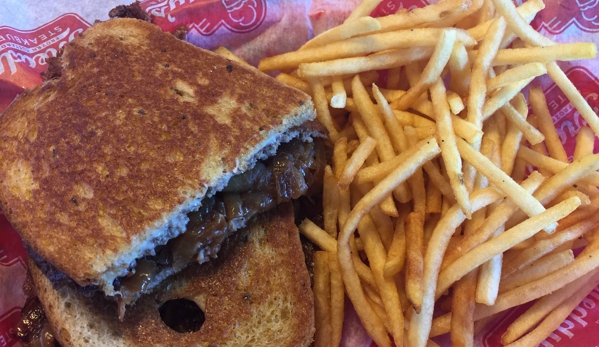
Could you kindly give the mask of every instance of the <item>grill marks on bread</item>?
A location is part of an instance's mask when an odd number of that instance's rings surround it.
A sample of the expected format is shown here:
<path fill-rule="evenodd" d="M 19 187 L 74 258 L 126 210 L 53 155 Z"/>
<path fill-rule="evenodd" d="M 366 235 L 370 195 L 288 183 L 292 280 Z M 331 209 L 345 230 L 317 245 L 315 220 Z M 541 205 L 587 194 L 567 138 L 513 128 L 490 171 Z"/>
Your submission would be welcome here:
<path fill-rule="evenodd" d="M 218 185 L 223 175 L 246 169 L 254 154 L 273 136 L 313 118 L 312 105 L 308 96 L 252 69 L 241 66 L 179 40 L 149 23 L 132 19 L 116 19 L 96 24 L 64 48 L 61 76 L 22 94 L 0 117 L 0 128 L 6 129 L 0 140 L 0 200 L 12 224 L 40 255 L 56 265 L 81 284 L 95 283 L 124 254 L 155 237 L 154 231 L 186 210 L 195 198 L 203 196 L 209 188 Z M 223 99 L 235 100 L 228 103 L 226 121 L 213 115 Z M 232 64 L 236 66 L 230 73 L 226 67 Z M 56 211 L 65 214 L 60 219 Z M 69 253 L 62 249 L 78 250 Z M 86 186 L 85 193 L 78 187 Z"/>

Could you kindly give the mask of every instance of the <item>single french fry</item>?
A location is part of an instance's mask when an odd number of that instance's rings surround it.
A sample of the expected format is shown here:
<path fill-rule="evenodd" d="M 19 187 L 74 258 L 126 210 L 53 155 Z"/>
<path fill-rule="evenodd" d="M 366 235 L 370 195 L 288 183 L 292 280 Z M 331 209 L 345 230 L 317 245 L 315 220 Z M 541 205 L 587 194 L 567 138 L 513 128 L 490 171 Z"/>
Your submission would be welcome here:
<path fill-rule="evenodd" d="M 463 158 L 476 168 L 476 170 L 488 178 L 490 182 L 498 188 L 505 194 L 511 198 L 518 206 L 523 211 L 530 217 L 537 215 L 545 210 L 542 204 L 523 188 L 519 185 L 502 171 L 492 164 L 488 159 L 468 145 L 466 142 L 458 138 L 457 143 L 458 149 Z M 548 232 L 555 230 L 556 224 L 550 224 L 545 227 Z"/>
<path fill-rule="evenodd" d="M 475 302 L 474 298 L 477 285 L 478 270 L 475 269 L 465 276 L 455 285 L 452 303 L 452 310 L 451 329 L 450 331 L 452 346 L 474 346 L 474 318 Z"/>
<path fill-rule="evenodd" d="M 312 94 L 312 90 L 310 87 L 309 83 L 306 82 L 300 79 L 285 73 L 280 73 L 280 74 L 276 76 L 276 79 L 281 81 L 286 84 L 290 86 L 300 90 L 308 94 Z"/>
<path fill-rule="evenodd" d="M 361 169 L 355 176 L 355 183 L 360 184 L 380 180 L 387 176 L 393 169 L 423 148 L 426 150 L 430 150 L 434 148 L 438 145 L 436 139 L 429 137 L 418 142 L 416 146 L 414 146 L 406 151 L 401 153 L 390 160 L 382 163 Z"/>
<path fill-rule="evenodd" d="M 441 153 L 455 198 L 467 217 L 468 219 L 472 214 L 469 197 L 469 193 L 464 183 L 461 160 L 456 143 L 456 137 L 452 130 L 453 128 L 449 109 L 446 98 L 446 92 L 442 80 L 438 79 L 431 87 L 431 96 L 435 112 L 435 116 L 438 126 L 437 138 L 441 148 Z"/>
<path fill-rule="evenodd" d="M 228 59 L 244 65 L 247 66 L 251 67 L 251 65 L 247 62 L 241 58 L 236 55 L 224 46 L 220 46 L 214 50 L 215 53 Z"/>
<path fill-rule="evenodd" d="M 366 159 L 373 151 L 376 145 L 377 141 L 369 137 L 365 141 L 361 143 L 348 160 L 339 178 L 338 184 L 340 189 L 346 189 L 353 180 L 355 175 L 366 160 Z"/>
<path fill-rule="evenodd" d="M 515 109 L 511 104 L 505 104 L 500 108 L 500 112 L 502 112 L 508 120 L 522 132 L 523 136 L 527 141 L 533 145 L 541 142 L 544 140 L 544 136 L 535 128 L 527 122 L 525 117 Z"/>
<path fill-rule="evenodd" d="M 348 143 L 346 137 L 342 137 L 336 141 L 333 150 L 333 164 L 334 174 L 336 178 L 339 178 L 348 159 L 347 154 L 347 147 Z"/>
<path fill-rule="evenodd" d="M 324 229 L 328 234 L 334 238 L 336 238 L 338 233 L 337 224 L 339 200 L 339 188 L 337 184 L 337 180 L 334 175 L 330 166 L 326 165 L 323 181 L 323 211 Z"/>
<path fill-rule="evenodd" d="M 317 251 L 314 255 L 314 285 L 315 299 L 314 306 L 315 325 L 320 328 L 316 331 L 314 338 L 314 346 L 328 346 L 329 344 L 331 333 L 331 301 L 331 288 L 328 255 L 326 251 Z"/>
<path fill-rule="evenodd" d="M 491 116 L 500 108 L 505 105 L 521 91 L 525 87 L 534 79 L 532 78 L 526 79 L 511 83 L 504 87 L 500 89 L 490 98 L 486 101 L 484 105 L 482 110 L 482 114 L 483 120 L 487 119 Z"/>
<path fill-rule="evenodd" d="M 563 92 L 584 119 L 595 134 L 599 134 L 599 118 L 578 90 L 554 61 L 547 64 L 548 74 Z M 596 54 L 596 45 L 595 48 L 595 56 Z"/>
<path fill-rule="evenodd" d="M 501 168 L 506 174 L 511 176 L 513 170 L 518 149 L 522 139 L 522 133 L 514 124 L 510 122 L 507 127 L 507 133 L 504 139 L 501 149 Z M 516 111 L 522 115 L 525 120 L 528 114 L 528 107 L 522 94 L 518 94 L 516 98 L 513 99 L 516 104 Z M 497 115 L 501 114 L 504 115 L 502 112 L 498 112 Z"/>
<path fill-rule="evenodd" d="M 436 318 L 432 321 L 432 324 L 430 332 L 430 337 L 433 337 L 445 334 L 446 333 L 450 332 L 451 323 L 452 319 L 452 315 L 451 312 L 450 312 Z"/>
<path fill-rule="evenodd" d="M 549 111 L 544 93 L 539 87 L 534 87 L 529 89 L 529 99 L 533 112 L 537 118 L 539 129 L 545 138 L 545 144 L 550 155 L 553 158 L 563 162 L 568 163 L 568 157 L 556 129 Z"/>
<path fill-rule="evenodd" d="M 445 25 L 450 26 L 460 19 L 476 11 L 482 5 L 482 1 L 475 1 L 468 3 L 461 0 L 444 1 L 421 8 L 417 8 L 408 12 L 404 12 L 393 15 L 378 18 L 381 25 L 381 31 L 390 31 L 411 28 L 426 24 L 438 23 L 442 20 L 445 20 Z"/>
<path fill-rule="evenodd" d="M 470 70 L 471 66 L 467 51 L 462 43 L 458 41 L 454 43 L 454 46 L 448 62 L 449 70 L 451 75 L 450 84 L 450 89 L 453 90 L 461 96 L 467 96 L 470 82 Z M 453 112 L 456 114 L 459 112 Z"/>
<path fill-rule="evenodd" d="M 496 89 L 501 88 L 515 82 L 542 75 L 548 72 L 544 64 L 536 62 L 522 65 L 509 69 L 503 73 L 493 78 L 490 78 L 487 82 L 487 89 L 491 91 Z"/>
<path fill-rule="evenodd" d="M 452 114 L 459 114 L 465 107 L 462 99 L 459 95 L 454 92 L 448 89 L 447 94 L 447 101 L 449 105 Z"/>
<path fill-rule="evenodd" d="M 441 271 L 437 285 L 436 296 L 440 296 L 447 288 L 457 280 L 479 265 L 488 260 L 493 256 L 503 252 L 522 241 L 527 239 L 549 225 L 556 222 L 573 211 L 580 205 L 580 201 L 576 196 L 550 208 L 538 215 L 532 217 L 492 239 L 473 249 Z"/>
<path fill-rule="evenodd" d="M 558 61 L 566 61 L 592 59 L 597 55 L 597 46 L 593 43 L 580 42 L 576 43 L 570 43 L 558 44 L 551 46 L 499 49 L 492 62 L 492 66 L 511 65 L 517 65 L 538 62 L 547 63 L 547 69 L 549 74 L 551 62 Z M 469 55 L 471 59 L 479 53 L 476 51 L 470 51 Z"/>
<path fill-rule="evenodd" d="M 400 215 L 397 220 L 393 240 L 391 246 L 388 253 L 386 262 L 384 266 L 384 273 L 385 277 L 391 277 L 400 272 L 403 268 L 405 263 L 406 251 L 406 238 L 404 222 L 406 216 L 400 213 Z"/>
<path fill-rule="evenodd" d="M 594 145 L 595 139 L 595 135 L 590 127 L 584 126 L 579 129 L 576 139 L 576 145 L 575 150 L 573 154 L 573 159 L 576 160 L 583 158 L 584 156 L 593 154 Z"/>
<path fill-rule="evenodd" d="M 418 168 L 414 173 L 408 180 L 409 185 L 411 189 L 413 199 L 413 210 L 416 212 L 420 212 L 424 213 L 426 209 L 426 195 L 424 178 L 423 174 L 422 169 Z M 418 136 L 414 128 L 408 126 L 405 129 L 408 140 L 411 146 L 416 146 L 418 140 Z"/>
<path fill-rule="evenodd" d="M 298 227 L 299 231 L 305 236 L 312 242 L 317 245 L 321 249 L 327 251 L 332 252 L 336 251 L 337 247 L 337 241 L 324 230 L 319 227 L 308 219 L 304 219 Z"/>
<path fill-rule="evenodd" d="M 388 134 L 396 153 L 402 152 L 408 150 L 408 142 L 402 126 L 396 117 L 396 115 L 390 107 L 386 99 L 377 86 L 373 83 L 373 93 L 374 97 L 377 102 L 377 106 L 379 113 L 382 117 L 384 124 L 388 130 Z M 397 112 L 403 112 L 402 110 Z"/>
<path fill-rule="evenodd" d="M 426 213 L 441 213 L 442 203 L 442 194 L 440 190 L 436 187 L 432 180 L 429 180 L 426 189 Z"/>
<path fill-rule="evenodd" d="M 452 190 L 451 186 L 448 181 L 443 175 L 437 166 L 434 162 L 429 162 L 425 164 L 424 163 L 423 168 L 427 174 L 431 183 L 435 185 L 436 187 L 444 196 L 453 201 L 455 201 L 455 197 Z"/>
<path fill-rule="evenodd" d="M 436 44 L 435 49 L 427 65 L 415 86 L 413 86 L 401 97 L 390 105 L 397 110 L 404 110 L 411 106 L 439 77 L 441 73 L 448 61 L 452 51 L 457 35 L 455 31 L 447 30 L 442 30 Z"/>
<path fill-rule="evenodd" d="M 443 216 L 436 226 L 426 248 L 424 263 L 424 293 L 420 313 L 414 313 L 411 317 L 408 332 L 408 341 L 411 346 L 423 346 L 430 333 L 432 321 L 435 299 L 435 289 L 442 259 L 450 239 L 456 229 L 466 218 L 464 214 L 457 204 L 449 209 Z M 473 212 L 502 198 L 497 190 L 492 188 L 487 188 L 474 192 L 471 196 L 471 203 Z"/>
<path fill-rule="evenodd" d="M 569 264 L 574 261 L 574 256 L 572 251 L 569 249 L 561 252 L 549 254 L 531 263 L 520 271 L 516 273 L 512 273 L 511 275 L 503 275 L 501 281 L 499 292 L 502 293 L 540 278 L 560 268 Z"/>
<path fill-rule="evenodd" d="M 345 88 L 341 76 L 333 76 L 332 88 L 333 94 L 331 98 L 330 103 L 331 107 L 336 108 L 344 108 L 346 103 L 347 96 Z"/>
<path fill-rule="evenodd" d="M 405 224 L 406 252 L 406 280 L 405 285 L 407 298 L 417 312 L 420 312 L 420 307 L 422 302 L 423 290 L 423 269 L 424 247 L 423 242 L 424 212 L 418 211 L 409 214 L 406 219 Z"/>
<path fill-rule="evenodd" d="M 338 136 L 338 131 L 331 116 L 329 111 L 327 99 L 325 93 L 324 88 L 322 84 L 318 78 L 312 78 L 308 80 L 312 90 L 312 94 L 316 110 L 318 120 L 324 125 L 329 132 L 329 136 L 335 141 Z"/>
<path fill-rule="evenodd" d="M 345 311 L 344 312 L 345 291 L 336 253 L 337 252 L 327 252 L 329 260 L 330 279 L 331 291 L 331 341 L 330 346 L 338 346 L 342 337 L 343 324 Z"/>
<path fill-rule="evenodd" d="M 467 120 L 475 125 L 480 129 L 482 128 L 483 116 L 483 108 L 487 89 L 486 84 L 486 77 L 494 57 L 496 53 L 502 36 L 505 30 L 506 24 L 504 18 L 498 18 L 493 21 L 482 42 L 473 64 L 470 85 L 468 100 L 468 107 Z"/>
<path fill-rule="evenodd" d="M 377 54 L 373 54 L 363 57 L 357 57 L 337 59 L 324 62 L 306 63 L 300 64 L 298 68 L 298 76 L 302 78 L 315 77 L 350 74 L 355 74 L 366 71 L 386 69 L 403 66 L 411 62 L 425 59 L 430 57 L 433 51 L 432 47 L 417 47 L 397 50 L 393 50 Z"/>
<path fill-rule="evenodd" d="M 299 50 L 318 47 L 360 35 L 376 31 L 381 29 L 380 23 L 375 19 L 365 15 L 364 17 L 358 18 L 349 23 L 345 23 L 321 33 L 303 45 Z"/>
<path fill-rule="evenodd" d="M 553 41 L 543 36 L 529 25 L 518 12 L 514 4 L 509 0 L 492 0 L 498 13 L 502 15 L 506 20 L 510 29 L 520 38 L 531 45 L 550 45 L 554 43 Z"/>

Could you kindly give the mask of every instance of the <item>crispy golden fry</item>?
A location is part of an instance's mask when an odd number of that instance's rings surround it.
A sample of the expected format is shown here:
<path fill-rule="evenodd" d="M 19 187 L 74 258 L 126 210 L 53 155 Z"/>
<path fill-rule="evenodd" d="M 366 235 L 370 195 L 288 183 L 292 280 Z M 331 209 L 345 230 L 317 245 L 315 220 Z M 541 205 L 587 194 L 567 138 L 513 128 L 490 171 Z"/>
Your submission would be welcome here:
<path fill-rule="evenodd" d="M 341 76 L 333 76 L 332 88 L 333 94 L 331 98 L 330 103 L 331 107 L 336 108 L 344 108 L 346 103 L 347 96 L 345 88 Z"/>
<path fill-rule="evenodd" d="M 339 190 L 337 180 L 334 175 L 330 166 L 326 165 L 323 181 L 323 210 L 324 230 L 335 239 L 338 233 L 337 224 L 339 200 Z"/>
<path fill-rule="evenodd" d="M 314 254 L 314 284 L 315 300 L 314 304 L 315 314 L 315 324 L 318 328 L 314 337 L 314 346 L 328 346 L 331 333 L 331 304 L 330 300 L 331 296 L 331 288 L 328 255 L 326 251 L 319 251 Z"/>
<path fill-rule="evenodd" d="M 585 126 L 580 128 L 576 138 L 576 145 L 575 150 L 573 155 L 573 159 L 576 160 L 582 159 L 584 156 L 593 154 L 594 144 L 595 140 L 595 136 L 591 128 Z"/>
<path fill-rule="evenodd" d="M 342 337 L 342 331 L 345 312 L 345 292 L 342 277 L 339 266 L 336 252 L 327 252 L 328 255 L 330 275 L 331 295 L 331 340 L 330 347 L 338 346 Z"/>
<path fill-rule="evenodd" d="M 391 277 L 398 273 L 403 269 L 405 261 L 406 253 L 406 237 L 405 232 L 404 221 L 406 216 L 400 213 L 397 221 L 393 239 L 392 243 L 387 256 L 387 260 L 384 266 L 384 273 L 385 277 Z"/>
<path fill-rule="evenodd" d="M 534 79 L 532 77 L 527 79 L 511 83 L 497 91 L 493 96 L 486 101 L 483 107 L 482 112 L 483 121 L 487 119 L 495 113 L 498 109 L 507 104 L 513 98 L 526 86 Z"/>
<path fill-rule="evenodd" d="M 332 237 L 325 231 L 308 219 L 304 219 L 304 220 L 298 227 L 299 231 L 311 241 L 315 244 L 321 249 L 331 252 L 337 251 L 337 244 L 336 240 Z"/>
<path fill-rule="evenodd" d="M 425 59 L 431 56 L 433 49 L 432 47 L 417 47 L 397 50 L 393 50 L 381 53 L 369 55 L 364 57 L 356 57 L 332 60 L 324 62 L 306 63 L 300 64 L 298 68 L 298 76 L 303 78 L 350 74 L 354 74 L 366 71 L 386 69 L 403 66 L 411 62 Z"/>
<path fill-rule="evenodd" d="M 487 89 L 491 91 L 508 85 L 509 84 L 530 78 L 539 76 L 548 72 L 544 64 L 536 62 L 514 67 L 495 77 L 491 78 L 487 81 Z"/>
<path fill-rule="evenodd" d="M 547 64 L 548 74 L 563 92 L 580 114 L 583 117 L 595 134 L 599 134 L 599 118 L 578 90 L 554 61 Z M 595 51 L 593 58 L 596 54 L 596 46 L 594 46 Z"/>
<path fill-rule="evenodd" d="M 309 83 L 306 82 L 298 78 L 285 73 L 281 73 L 275 77 L 279 80 L 290 86 L 300 90 L 308 94 L 312 94 L 312 90 L 309 84 Z"/>
<path fill-rule="evenodd" d="M 348 160 L 339 178 L 338 184 L 340 189 L 346 189 L 353 180 L 355 175 L 366 160 L 368 156 L 372 153 L 377 143 L 375 140 L 370 137 L 368 137 L 365 142 L 361 142 L 357 149 L 353 152 L 351 156 Z"/>
<path fill-rule="evenodd" d="M 467 52 L 464 46 L 461 42 L 455 42 L 448 63 L 451 76 L 450 84 L 450 88 L 461 96 L 467 96 L 470 82 L 471 70 L 470 72 L 471 64 Z"/>
<path fill-rule="evenodd" d="M 525 18 L 531 18 L 544 8 L 544 3 L 540 0 L 529 0 L 524 3 L 516 9 L 521 16 Z M 474 39 L 479 40 L 483 38 L 488 29 L 492 22 L 492 18 L 478 25 L 467 30 Z"/>
<path fill-rule="evenodd" d="M 464 183 L 461 158 L 457 148 L 455 135 L 452 131 L 453 127 L 449 109 L 446 98 L 446 90 L 441 80 L 437 80 L 431 88 L 431 96 L 435 112 L 435 116 L 438 126 L 438 130 L 437 137 L 440 144 L 442 157 L 445 164 L 447 174 L 455 197 L 458 203 L 468 218 L 470 218 L 472 213 L 469 197 L 469 193 Z"/>
<path fill-rule="evenodd" d="M 309 41 L 300 48 L 300 50 L 318 47 L 331 43 L 339 41 L 360 35 L 376 31 L 381 29 L 380 23 L 375 19 L 368 16 L 362 17 L 354 20 L 350 23 L 346 23 L 330 29 L 320 34 Z"/>
<path fill-rule="evenodd" d="M 529 98 L 533 112 L 537 118 L 539 129 L 545 138 L 545 144 L 550 155 L 553 158 L 563 162 L 568 163 L 568 157 L 556 129 L 549 111 L 544 93 L 539 87 L 532 87 L 529 91 Z"/>
<path fill-rule="evenodd" d="M 407 217 L 405 223 L 406 255 L 406 279 L 405 283 L 407 299 L 419 314 L 422 301 L 423 291 L 423 263 L 424 253 L 423 236 L 424 218 L 425 216 L 423 212 L 412 212 Z"/>
<path fill-rule="evenodd" d="M 543 36 L 529 25 L 518 12 L 514 4 L 509 0 L 492 0 L 498 13 L 502 15 L 506 20 L 510 29 L 520 38 L 531 45 L 550 45 L 554 42 Z"/>
<path fill-rule="evenodd" d="M 330 114 L 327 100 L 324 89 L 320 80 L 316 78 L 309 79 L 309 81 L 316 110 L 318 120 L 328 129 L 329 135 L 332 139 L 336 140 L 338 136 L 338 132 L 333 120 Z"/>
<path fill-rule="evenodd" d="M 499 49 L 492 62 L 491 66 L 512 65 L 517 65 L 538 62 L 547 63 L 547 70 L 550 71 L 551 62 L 558 61 L 566 61 L 592 59 L 596 57 L 597 53 L 597 46 L 593 43 L 580 42 L 578 43 L 572 43 L 558 44 L 551 46 L 536 47 Z M 470 51 L 468 55 L 472 58 L 478 55 L 478 51 Z"/>
<path fill-rule="evenodd" d="M 478 270 L 475 269 L 465 276 L 455 285 L 452 303 L 452 315 L 450 331 L 452 346 L 473 346 L 474 342 L 474 318 L 475 302 L 474 298 L 477 285 Z"/>

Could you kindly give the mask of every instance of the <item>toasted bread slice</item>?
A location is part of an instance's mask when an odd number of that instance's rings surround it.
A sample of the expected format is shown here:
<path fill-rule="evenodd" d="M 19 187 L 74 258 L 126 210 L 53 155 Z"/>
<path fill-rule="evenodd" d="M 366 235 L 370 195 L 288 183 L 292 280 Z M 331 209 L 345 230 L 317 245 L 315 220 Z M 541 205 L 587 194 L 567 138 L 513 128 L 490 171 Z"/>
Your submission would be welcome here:
<path fill-rule="evenodd" d="M 232 176 L 250 169 L 256 161 L 274 153 L 279 144 L 296 137 L 308 138 L 322 129 L 301 125 L 315 118 L 311 97 L 251 68 L 246 67 L 177 39 L 150 23 L 134 19 L 115 19 L 95 24 L 65 47 L 60 59 L 53 59 L 45 84 L 22 93 L 0 117 L 0 204 L 11 223 L 33 250 L 81 285 L 98 284 L 109 295 L 117 294 L 112 286 L 115 278 L 126 275 L 137 260 L 183 232 L 188 221 L 187 213 L 198 209 L 203 198 L 223 188 Z"/>
<path fill-rule="evenodd" d="M 202 265 L 194 264 L 163 282 L 155 292 L 142 296 L 128 312 L 123 322 L 118 321 L 116 304 L 111 300 L 105 300 L 99 292 L 94 295 L 88 295 L 71 280 L 50 280 L 33 260 L 29 261 L 34 284 L 40 300 L 57 338 L 63 346 L 288 346 L 306 346 L 311 343 L 314 330 L 313 301 L 309 277 L 306 267 L 297 229 L 294 224 L 291 204 L 283 204 L 273 211 L 264 214 L 253 220 L 250 226 L 234 235 L 225 245 L 228 255 Z M 166 301 L 185 298 L 196 303 L 204 312 L 205 320 L 200 329 L 194 332 L 179 333 L 166 326 L 158 310 Z"/>

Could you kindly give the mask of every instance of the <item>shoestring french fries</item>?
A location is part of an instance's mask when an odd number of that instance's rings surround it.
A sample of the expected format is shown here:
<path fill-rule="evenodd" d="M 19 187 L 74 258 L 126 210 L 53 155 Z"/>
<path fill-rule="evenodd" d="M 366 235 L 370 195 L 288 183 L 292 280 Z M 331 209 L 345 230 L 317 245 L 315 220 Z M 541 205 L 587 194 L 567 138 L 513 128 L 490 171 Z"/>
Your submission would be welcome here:
<path fill-rule="evenodd" d="M 341 338 L 344 294 L 351 301 L 366 330 L 378 346 L 422 347 L 435 344 L 429 338 L 449 332 L 454 346 L 472 346 L 475 334 L 504 310 L 536 299 L 536 303 L 510 325 L 501 342 L 515 346 L 535 346 L 551 333 L 599 281 L 599 155 L 593 153 L 594 140 L 599 131 L 599 118 L 556 62 L 596 58 L 597 50 L 595 43 L 557 43 L 535 31 L 529 23 L 544 6 L 542 0 L 529 0 L 517 8 L 511 0 L 444 0 L 426 7 L 375 18 L 367 16 L 381 1 L 363 1 L 344 23 L 317 36 L 298 50 L 261 60 L 259 70 L 281 72 L 276 79 L 313 95 L 318 120 L 328 129 L 334 156 L 324 175 L 324 226 L 305 219 L 298 229 L 323 251 L 318 254 L 315 287 L 317 310 L 316 345 L 337 346 Z M 575 152 L 569 158 L 555 128 L 543 90 L 528 85 L 542 75 L 553 80 L 588 124 L 578 133 Z M 582 256 L 573 256 L 572 247 L 583 247 Z"/>

